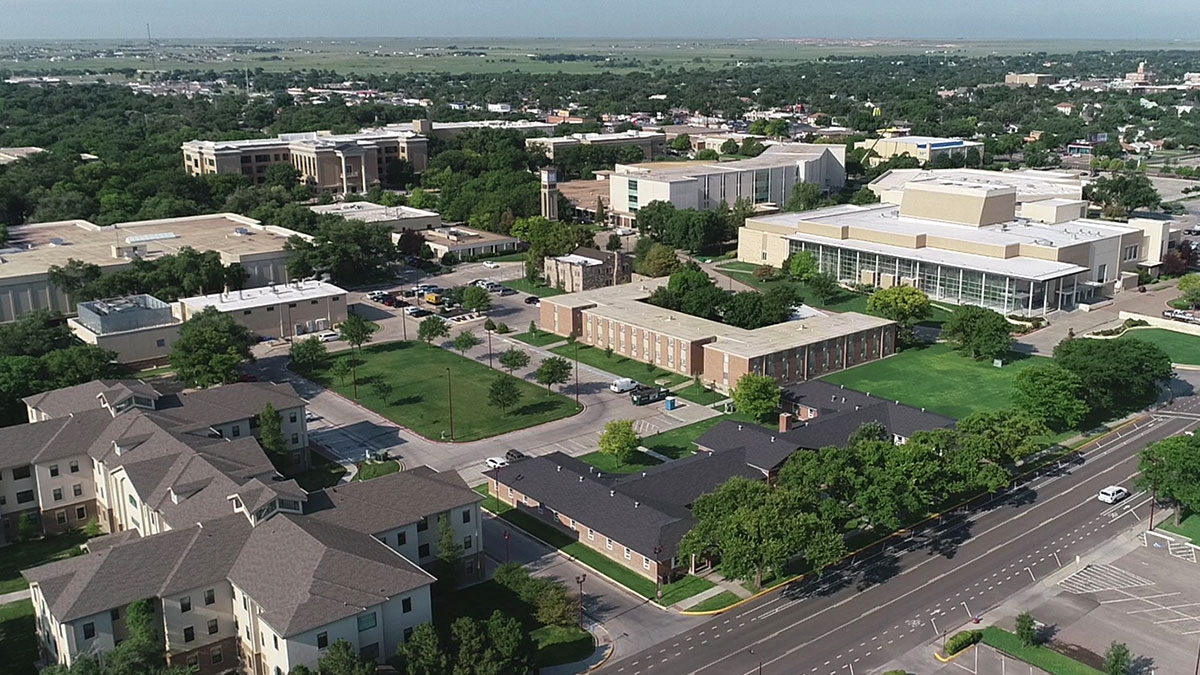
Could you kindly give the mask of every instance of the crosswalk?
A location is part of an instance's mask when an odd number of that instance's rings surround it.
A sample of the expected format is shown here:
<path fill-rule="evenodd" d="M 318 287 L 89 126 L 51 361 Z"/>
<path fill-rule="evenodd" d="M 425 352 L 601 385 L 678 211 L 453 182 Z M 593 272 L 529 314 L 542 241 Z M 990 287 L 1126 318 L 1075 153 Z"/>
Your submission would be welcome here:
<path fill-rule="evenodd" d="M 1078 595 L 1146 586 L 1154 584 L 1151 581 L 1111 565 L 1088 565 L 1082 569 L 1059 582 L 1060 586 L 1069 592 Z"/>

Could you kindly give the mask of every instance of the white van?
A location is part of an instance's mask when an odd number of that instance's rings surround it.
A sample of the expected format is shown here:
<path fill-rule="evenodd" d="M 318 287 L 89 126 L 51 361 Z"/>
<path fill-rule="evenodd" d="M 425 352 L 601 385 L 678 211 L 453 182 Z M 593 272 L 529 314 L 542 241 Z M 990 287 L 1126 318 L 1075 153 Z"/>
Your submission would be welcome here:
<path fill-rule="evenodd" d="M 636 381 L 630 378 L 619 378 L 612 382 L 609 387 L 610 391 L 617 393 L 624 393 L 636 389 L 639 385 Z"/>

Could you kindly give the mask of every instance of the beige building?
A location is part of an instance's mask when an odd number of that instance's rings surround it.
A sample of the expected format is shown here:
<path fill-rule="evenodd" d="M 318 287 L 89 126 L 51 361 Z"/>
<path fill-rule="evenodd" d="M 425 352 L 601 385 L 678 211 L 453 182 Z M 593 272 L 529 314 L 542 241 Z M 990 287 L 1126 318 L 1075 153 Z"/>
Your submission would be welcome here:
<path fill-rule="evenodd" d="M 1059 78 L 1051 74 L 1031 73 L 1008 73 L 1005 77 L 1004 84 L 1033 87 L 1040 86 L 1047 86 L 1056 83 Z"/>
<path fill-rule="evenodd" d="M 198 251 L 217 251 L 224 265 L 239 263 L 249 274 L 247 287 L 286 283 L 287 279 L 286 264 L 289 254 L 283 247 L 290 236 L 306 236 L 284 228 L 262 225 L 256 220 L 235 214 L 215 214 L 123 223 L 104 227 L 80 220 L 23 225 L 10 228 L 6 248 L 0 250 L 0 323 L 12 321 L 24 313 L 37 309 L 47 309 L 69 315 L 75 313 L 76 305 L 66 293 L 50 284 L 47 273 L 51 266 L 65 266 L 72 260 L 98 265 L 104 273 L 131 267 L 135 258 L 152 260 L 166 254 L 174 254 L 186 246 Z"/>
<path fill-rule="evenodd" d="M 869 183 L 867 187 L 883 202 L 899 205 L 908 186 L 926 183 L 949 182 L 978 185 L 986 187 L 1011 187 L 1016 191 L 1015 198 L 1017 205 L 1048 199 L 1082 200 L 1084 181 L 1077 173 L 1066 171 L 1024 169 L 1013 171 L 992 171 L 969 168 L 952 168 L 948 169 L 890 169 Z"/>
<path fill-rule="evenodd" d="M 461 226 L 454 226 L 422 231 L 425 242 L 439 259 L 451 251 L 461 260 L 465 258 L 517 250 L 520 245 L 519 240 L 513 237 Z M 393 240 L 397 240 L 400 236 L 393 233 Z"/>
<path fill-rule="evenodd" d="M 759 157 L 727 162 L 690 161 L 618 165 L 608 179 L 611 210 L 618 225 L 628 226 L 635 223 L 637 210 L 654 201 L 670 202 L 680 209 L 712 210 L 723 204 L 732 205 L 743 198 L 757 204 L 784 204 L 797 183 L 813 183 L 828 192 L 841 190 L 845 182 L 845 147 L 840 145 L 781 143 L 769 145 Z"/>
<path fill-rule="evenodd" d="M 580 247 L 570 254 L 562 256 L 549 256 L 544 259 L 544 275 L 549 286 L 571 293 L 630 282 L 633 266 L 632 261 L 628 255 L 589 248 Z"/>
<path fill-rule="evenodd" d="M 900 137 L 869 139 L 855 143 L 855 148 L 869 150 L 872 154 L 867 161 L 874 166 L 895 157 L 907 154 L 923 163 L 931 162 L 944 155 L 965 157 L 966 153 L 973 148 L 982 154 L 984 143 L 959 139 L 918 136 L 898 136 Z"/>
<path fill-rule="evenodd" d="M 240 324 L 248 328 L 257 336 L 287 339 L 332 329 L 347 318 L 346 291 L 329 283 L 313 280 L 290 283 L 180 299 L 175 314 L 184 322 L 209 306 L 230 315 Z"/>
<path fill-rule="evenodd" d="M 426 119 L 412 120 L 410 128 L 412 132 L 428 138 L 438 138 L 444 140 L 448 140 L 462 133 L 477 129 L 496 129 L 510 131 L 515 131 L 527 136 L 550 136 L 554 131 L 556 124 L 531 120 L 481 120 L 458 122 L 436 122 Z M 399 128 L 398 125 L 387 128 Z"/>
<path fill-rule="evenodd" d="M 178 339 L 181 320 L 174 315 L 171 305 L 149 295 L 138 295 L 79 303 L 76 317 L 68 319 L 68 325 L 75 336 L 84 342 L 116 353 L 118 362 L 135 366 L 147 366 L 165 363 L 169 358 L 173 345 Z"/>
<path fill-rule="evenodd" d="M 608 146 L 635 146 L 642 150 L 644 159 L 653 159 L 661 157 L 666 154 L 666 135 L 661 132 L 631 130 L 626 132 L 610 133 L 581 133 L 558 137 L 533 137 L 525 140 L 526 149 L 541 148 L 549 159 L 554 160 L 555 152 L 565 148 L 576 147 L 583 145 Z"/>
<path fill-rule="evenodd" d="M 895 353 L 896 323 L 857 313 L 826 314 L 810 310 L 807 317 L 753 330 L 747 330 L 652 305 L 645 301 L 657 286 L 665 284 L 667 279 L 655 279 L 636 284 L 625 284 L 541 299 L 540 329 L 564 336 L 575 335 L 580 343 L 593 346 L 676 373 L 694 377 L 721 391 L 728 391 L 746 372 L 774 376 L 782 385 L 800 382 Z"/>
<path fill-rule="evenodd" d="M 1053 197 L 1018 204 L 1019 191 L 1015 186 L 949 178 L 908 182 L 899 204 L 843 205 L 801 213 L 784 213 L 748 219 L 739 233 L 738 259 L 747 263 L 781 266 L 790 255 L 804 251 L 816 256 L 821 269 L 847 284 L 864 284 L 885 288 L 901 284 L 918 287 L 940 302 L 982 305 L 1007 314 L 1036 315 L 1071 309 L 1092 298 L 1107 297 L 1137 285 L 1139 267 L 1155 272 L 1170 244 L 1170 220 L 1136 219 L 1120 224 L 1087 219 L 1085 200 Z"/>
<path fill-rule="evenodd" d="M 397 232 L 408 230 L 426 230 L 442 227 L 441 215 L 436 212 L 405 206 L 394 206 L 390 207 L 364 201 L 355 201 L 323 205 L 316 205 L 308 207 L 315 213 L 340 215 L 345 218 L 375 224 L 382 224 Z"/>

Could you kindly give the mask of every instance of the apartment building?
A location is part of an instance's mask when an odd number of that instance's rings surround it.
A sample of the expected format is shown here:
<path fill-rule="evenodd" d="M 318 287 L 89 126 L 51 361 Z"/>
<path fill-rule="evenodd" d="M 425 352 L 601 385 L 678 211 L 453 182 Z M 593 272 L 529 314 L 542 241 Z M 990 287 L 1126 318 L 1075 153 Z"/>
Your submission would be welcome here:
<path fill-rule="evenodd" d="M 619 252 L 601 251 L 581 246 L 568 255 L 558 256 L 547 256 L 544 260 L 544 275 L 549 286 L 571 293 L 630 282 L 633 266 L 633 262 L 630 256 Z"/>
<path fill-rule="evenodd" d="M 667 279 L 655 279 L 633 284 L 606 287 L 541 299 L 540 329 L 564 336 L 575 335 L 580 343 L 596 347 L 673 372 L 695 378 L 720 391 L 728 391 L 746 372 L 773 376 L 783 385 L 800 382 L 861 363 L 889 356 L 895 351 L 896 323 L 887 320 L 853 312 L 826 314 L 806 307 L 802 318 L 750 331 L 646 303 L 655 288 L 665 284 Z"/>
<path fill-rule="evenodd" d="M 745 199 L 757 204 L 784 204 L 797 183 L 819 184 L 824 191 L 839 191 L 845 183 L 845 147 L 840 145 L 781 143 L 769 145 L 759 157 L 727 162 L 711 162 L 701 161 L 648 163 L 628 165 L 618 164 L 608 179 L 611 210 L 618 225 L 634 226 L 639 208 L 655 201 L 669 202 L 681 209 L 710 210 Z"/>
<path fill-rule="evenodd" d="M 73 334 L 84 342 L 114 352 L 119 363 L 141 366 L 161 364 L 168 360 L 174 343 L 178 340 L 181 321 L 172 311 L 172 305 L 147 294 L 137 295 L 84 302 L 77 305 L 77 316 L 69 319 L 67 323 Z"/>
<path fill-rule="evenodd" d="M 1056 197 L 1020 202 L 1019 188 L 1004 184 L 1006 174 L 997 173 L 995 183 L 949 177 L 907 182 L 898 203 L 863 206 L 843 205 L 801 213 L 783 213 L 750 218 L 739 232 L 738 260 L 779 266 L 792 254 L 806 250 L 817 257 L 821 270 L 848 284 L 865 284 L 885 288 L 897 285 L 916 286 L 938 301 L 986 306 L 1006 314 L 1037 315 L 1072 309 L 1095 298 L 1105 298 L 1137 286 L 1139 268 L 1155 275 L 1174 239 L 1169 219 L 1134 218 L 1122 224 L 1086 219 L 1086 201 Z"/>
<path fill-rule="evenodd" d="M 288 281 L 286 265 L 289 255 L 284 246 L 290 236 L 308 236 L 285 228 L 263 225 L 257 220 L 230 213 L 214 214 L 122 223 L 104 227 L 82 220 L 75 220 L 23 225 L 9 228 L 5 248 L 0 249 L 0 323 L 12 321 L 31 310 L 47 309 L 69 315 L 76 313 L 76 305 L 65 291 L 49 283 L 48 271 L 51 266 L 65 266 L 72 260 L 97 265 L 105 274 L 131 267 L 135 259 L 152 260 L 167 254 L 175 254 L 185 247 L 201 252 L 217 251 L 224 265 L 239 263 L 248 273 L 247 288 Z"/>
<path fill-rule="evenodd" d="M 541 148 L 549 160 L 554 160 L 556 152 L 562 149 L 587 145 L 616 147 L 631 146 L 637 147 L 642 151 L 644 159 L 655 159 L 666 155 L 666 135 L 661 132 L 630 130 L 625 132 L 607 133 L 580 133 L 556 137 L 533 137 L 525 140 L 526 149 Z"/>
<path fill-rule="evenodd" d="M 328 330 L 345 321 L 347 314 L 346 291 L 332 284 L 315 280 L 310 280 L 179 299 L 175 314 L 184 322 L 209 307 L 230 315 L 236 322 L 246 327 L 258 336 L 285 339 Z"/>
<path fill-rule="evenodd" d="M 939 156 L 953 156 L 964 157 L 971 148 L 982 154 L 984 143 L 960 139 L 919 136 L 900 136 L 898 137 L 871 139 L 855 142 L 855 148 L 867 150 L 869 154 L 867 160 L 873 167 L 892 158 L 907 155 L 925 163 L 934 162 Z"/>
<path fill-rule="evenodd" d="M 27 570 L 44 662 L 71 665 L 78 655 L 107 651 L 128 635 L 123 623 L 131 603 L 149 601 L 170 665 L 196 668 L 201 675 L 231 672 L 282 675 L 300 664 L 313 667 L 328 646 L 344 638 L 363 656 L 383 660 L 419 625 L 431 621 L 429 586 L 435 578 L 420 566 L 437 560 L 438 519 L 449 519 L 463 547 L 462 573 L 477 577 L 482 568 L 481 498 L 454 474 L 439 474 L 426 467 L 310 493 L 277 475 L 251 433 L 251 410 L 275 398 L 286 431 L 304 426 L 303 403 L 287 386 L 247 383 L 187 394 L 161 395 L 139 382 L 94 383 L 52 392 L 27 400 L 32 423 L 0 430 L 6 468 L 16 459 L 35 469 L 35 479 L 54 490 L 56 474 L 71 482 L 94 474 L 96 508 L 112 520 L 111 534 L 87 542 L 87 554 Z M 16 458 L 11 441 L 25 441 L 25 456 Z M 123 388 L 135 393 L 126 405 Z"/>

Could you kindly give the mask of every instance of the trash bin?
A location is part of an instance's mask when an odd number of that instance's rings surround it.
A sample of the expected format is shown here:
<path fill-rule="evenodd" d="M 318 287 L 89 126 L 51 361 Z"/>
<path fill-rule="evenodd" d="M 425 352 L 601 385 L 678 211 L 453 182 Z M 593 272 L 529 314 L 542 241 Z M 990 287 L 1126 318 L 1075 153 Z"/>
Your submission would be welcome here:
<path fill-rule="evenodd" d="M 677 406 L 677 398 L 673 396 L 669 396 L 665 398 L 666 406 L 666 410 L 671 411 L 675 410 Z"/>

